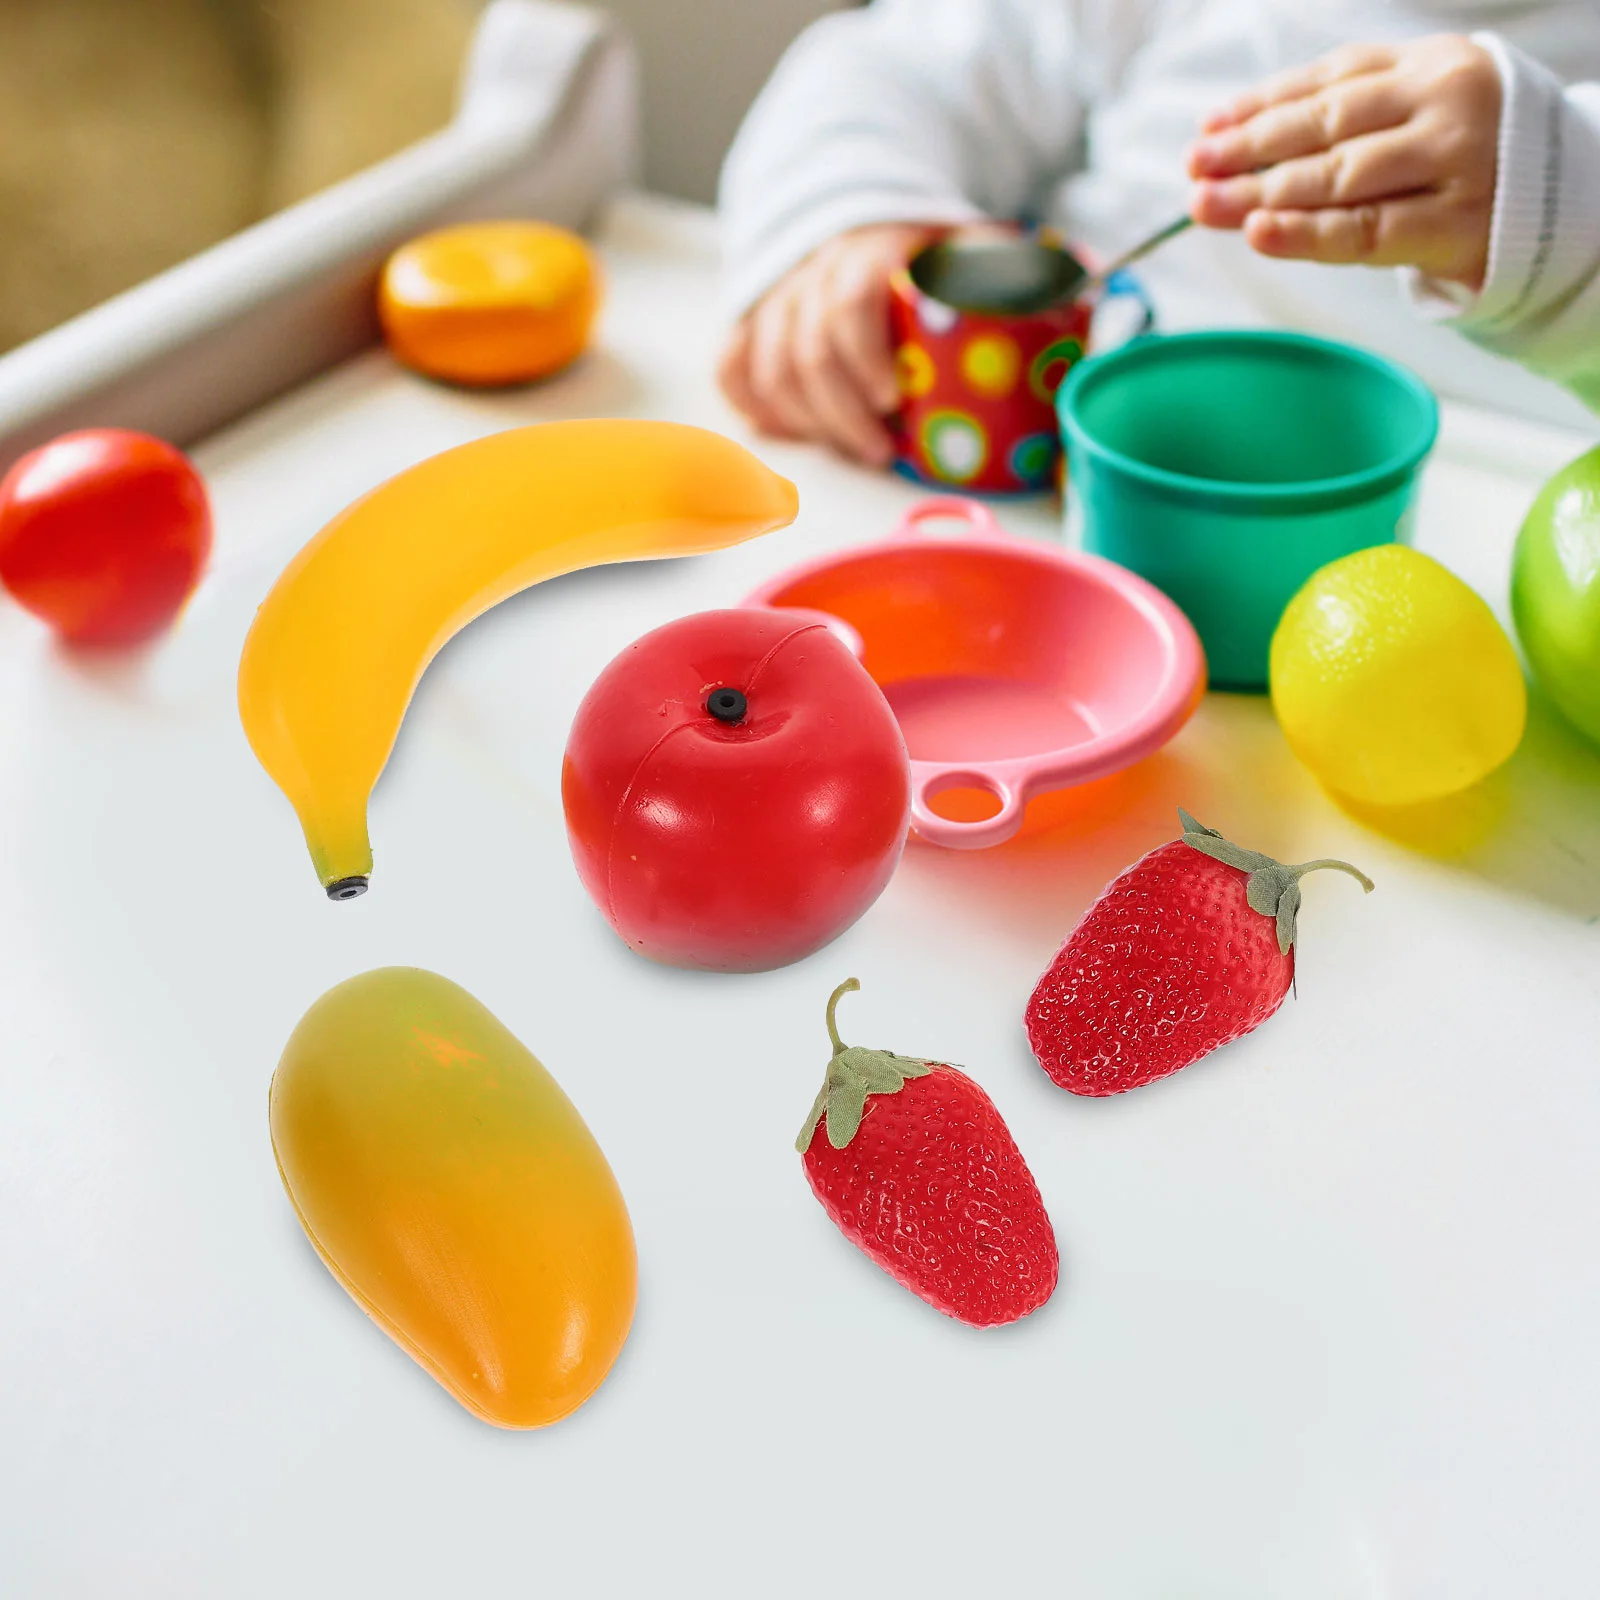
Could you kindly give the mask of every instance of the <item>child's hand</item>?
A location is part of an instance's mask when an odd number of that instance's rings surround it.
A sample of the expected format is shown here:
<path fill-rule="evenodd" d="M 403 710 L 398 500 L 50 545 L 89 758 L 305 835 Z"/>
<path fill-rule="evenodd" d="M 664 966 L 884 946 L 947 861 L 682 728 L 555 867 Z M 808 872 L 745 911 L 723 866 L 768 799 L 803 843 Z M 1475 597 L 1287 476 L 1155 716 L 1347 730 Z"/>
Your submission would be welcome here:
<path fill-rule="evenodd" d="M 920 225 L 880 224 L 852 230 L 822 245 L 774 286 L 737 324 L 719 363 L 718 378 L 726 397 L 763 431 L 777 436 L 826 441 L 847 455 L 876 466 L 888 463 L 893 448 L 882 418 L 900 403 L 888 330 L 887 281 L 937 231 Z"/>
<path fill-rule="evenodd" d="M 1205 226 L 1243 229 L 1248 243 L 1264 255 L 1338 263 L 1409 265 L 1477 291 L 1485 277 L 1496 175 L 1502 85 L 1491 54 L 1463 36 L 1441 35 L 1394 46 L 1351 46 L 1270 81 L 1207 118 L 1188 158 L 1189 175 L 1197 180 L 1191 214 Z"/>

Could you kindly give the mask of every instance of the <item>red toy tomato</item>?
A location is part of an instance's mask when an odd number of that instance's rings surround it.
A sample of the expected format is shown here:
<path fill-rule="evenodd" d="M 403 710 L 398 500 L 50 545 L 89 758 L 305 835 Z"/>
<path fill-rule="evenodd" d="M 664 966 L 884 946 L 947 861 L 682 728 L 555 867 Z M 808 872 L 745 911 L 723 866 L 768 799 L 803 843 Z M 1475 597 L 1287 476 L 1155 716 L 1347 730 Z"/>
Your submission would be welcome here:
<path fill-rule="evenodd" d="M 211 513 L 202 479 L 187 458 L 170 444 L 138 432 L 106 428 L 67 433 L 20 458 L 0 482 L 0 580 L 20 603 L 74 643 L 129 645 L 148 639 L 171 623 L 195 587 L 211 548 Z"/>
<path fill-rule="evenodd" d="M 761 971 L 796 961 L 835 938 L 871 905 L 891 877 L 908 834 L 910 797 L 909 764 L 901 731 L 883 695 L 846 646 L 812 613 L 752 608 L 701 613 L 656 629 L 630 646 L 598 677 L 580 707 L 566 749 L 562 792 L 574 860 L 589 893 L 632 949 L 663 963 L 725 971 Z"/>

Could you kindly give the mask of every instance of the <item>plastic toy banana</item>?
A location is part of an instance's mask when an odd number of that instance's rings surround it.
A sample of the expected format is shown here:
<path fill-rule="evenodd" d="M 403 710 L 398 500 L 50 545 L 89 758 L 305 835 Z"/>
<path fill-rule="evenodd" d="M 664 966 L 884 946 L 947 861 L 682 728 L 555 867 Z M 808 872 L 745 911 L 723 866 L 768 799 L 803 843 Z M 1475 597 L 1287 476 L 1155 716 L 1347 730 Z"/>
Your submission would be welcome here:
<path fill-rule="evenodd" d="M 797 490 L 730 439 L 692 426 L 640 419 L 541 423 L 492 435 L 425 460 L 357 500 L 311 540 L 285 569 L 260 609 L 244 644 L 238 686 L 241 720 L 256 756 L 296 809 L 317 872 L 332 900 L 364 893 L 372 867 L 365 808 L 389 755 L 415 687 L 432 656 L 462 627 L 501 600 L 547 578 L 603 563 L 694 554 L 733 545 L 792 522 L 797 510 Z"/>

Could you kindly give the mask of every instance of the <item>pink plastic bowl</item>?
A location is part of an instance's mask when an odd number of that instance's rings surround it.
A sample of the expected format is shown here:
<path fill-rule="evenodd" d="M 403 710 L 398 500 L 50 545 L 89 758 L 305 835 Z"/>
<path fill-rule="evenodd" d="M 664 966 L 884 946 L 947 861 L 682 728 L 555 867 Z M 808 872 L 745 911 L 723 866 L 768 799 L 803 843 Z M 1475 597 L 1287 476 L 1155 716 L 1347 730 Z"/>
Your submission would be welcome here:
<path fill-rule="evenodd" d="M 911 506 L 889 539 L 795 567 L 753 592 L 745 604 L 822 611 L 845 625 L 841 630 L 896 711 L 911 756 L 913 830 L 928 842 L 955 848 L 982 848 L 1003 842 L 1018 830 L 1029 797 L 1045 791 L 1073 786 L 1126 767 L 1167 743 L 1189 718 L 1205 689 L 1205 659 L 1195 631 L 1175 605 L 1142 578 L 1104 559 L 1005 534 L 985 505 L 965 499 L 938 496 Z M 986 790 L 999 801 L 999 812 L 981 821 L 948 820 L 929 808 L 933 797 L 957 788 Z M 935 518 L 965 523 L 959 536 L 929 535 L 920 525 Z"/>

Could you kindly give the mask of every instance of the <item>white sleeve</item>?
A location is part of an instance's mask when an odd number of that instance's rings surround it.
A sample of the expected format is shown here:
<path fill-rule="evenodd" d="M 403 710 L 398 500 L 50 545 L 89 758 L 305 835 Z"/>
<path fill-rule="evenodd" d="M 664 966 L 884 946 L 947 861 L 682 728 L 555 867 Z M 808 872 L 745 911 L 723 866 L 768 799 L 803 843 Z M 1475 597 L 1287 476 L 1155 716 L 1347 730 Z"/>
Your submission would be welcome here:
<path fill-rule="evenodd" d="M 1566 87 L 1549 70 L 1493 33 L 1472 36 L 1495 57 L 1504 91 L 1488 270 L 1483 290 L 1475 296 L 1409 274 L 1413 296 L 1421 308 L 1477 344 L 1569 387 L 1592 409 L 1600 411 L 1600 84 L 1584 83 Z"/>
<path fill-rule="evenodd" d="M 1094 57 L 1077 49 L 1076 6 L 1069 0 L 879 0 L 871 6 L 826 17 L 807 30 L 788 51 L 749 114 L 724 164 L 719 195 L 729 298 L 740 312 L 817 246 L 842 231 L 877 221 L 957 223 L 985 216 L 1013 217 L 1041 199 L 1048 178 L 1063 171 L 1083 130 L 1084 74 Z"/>

